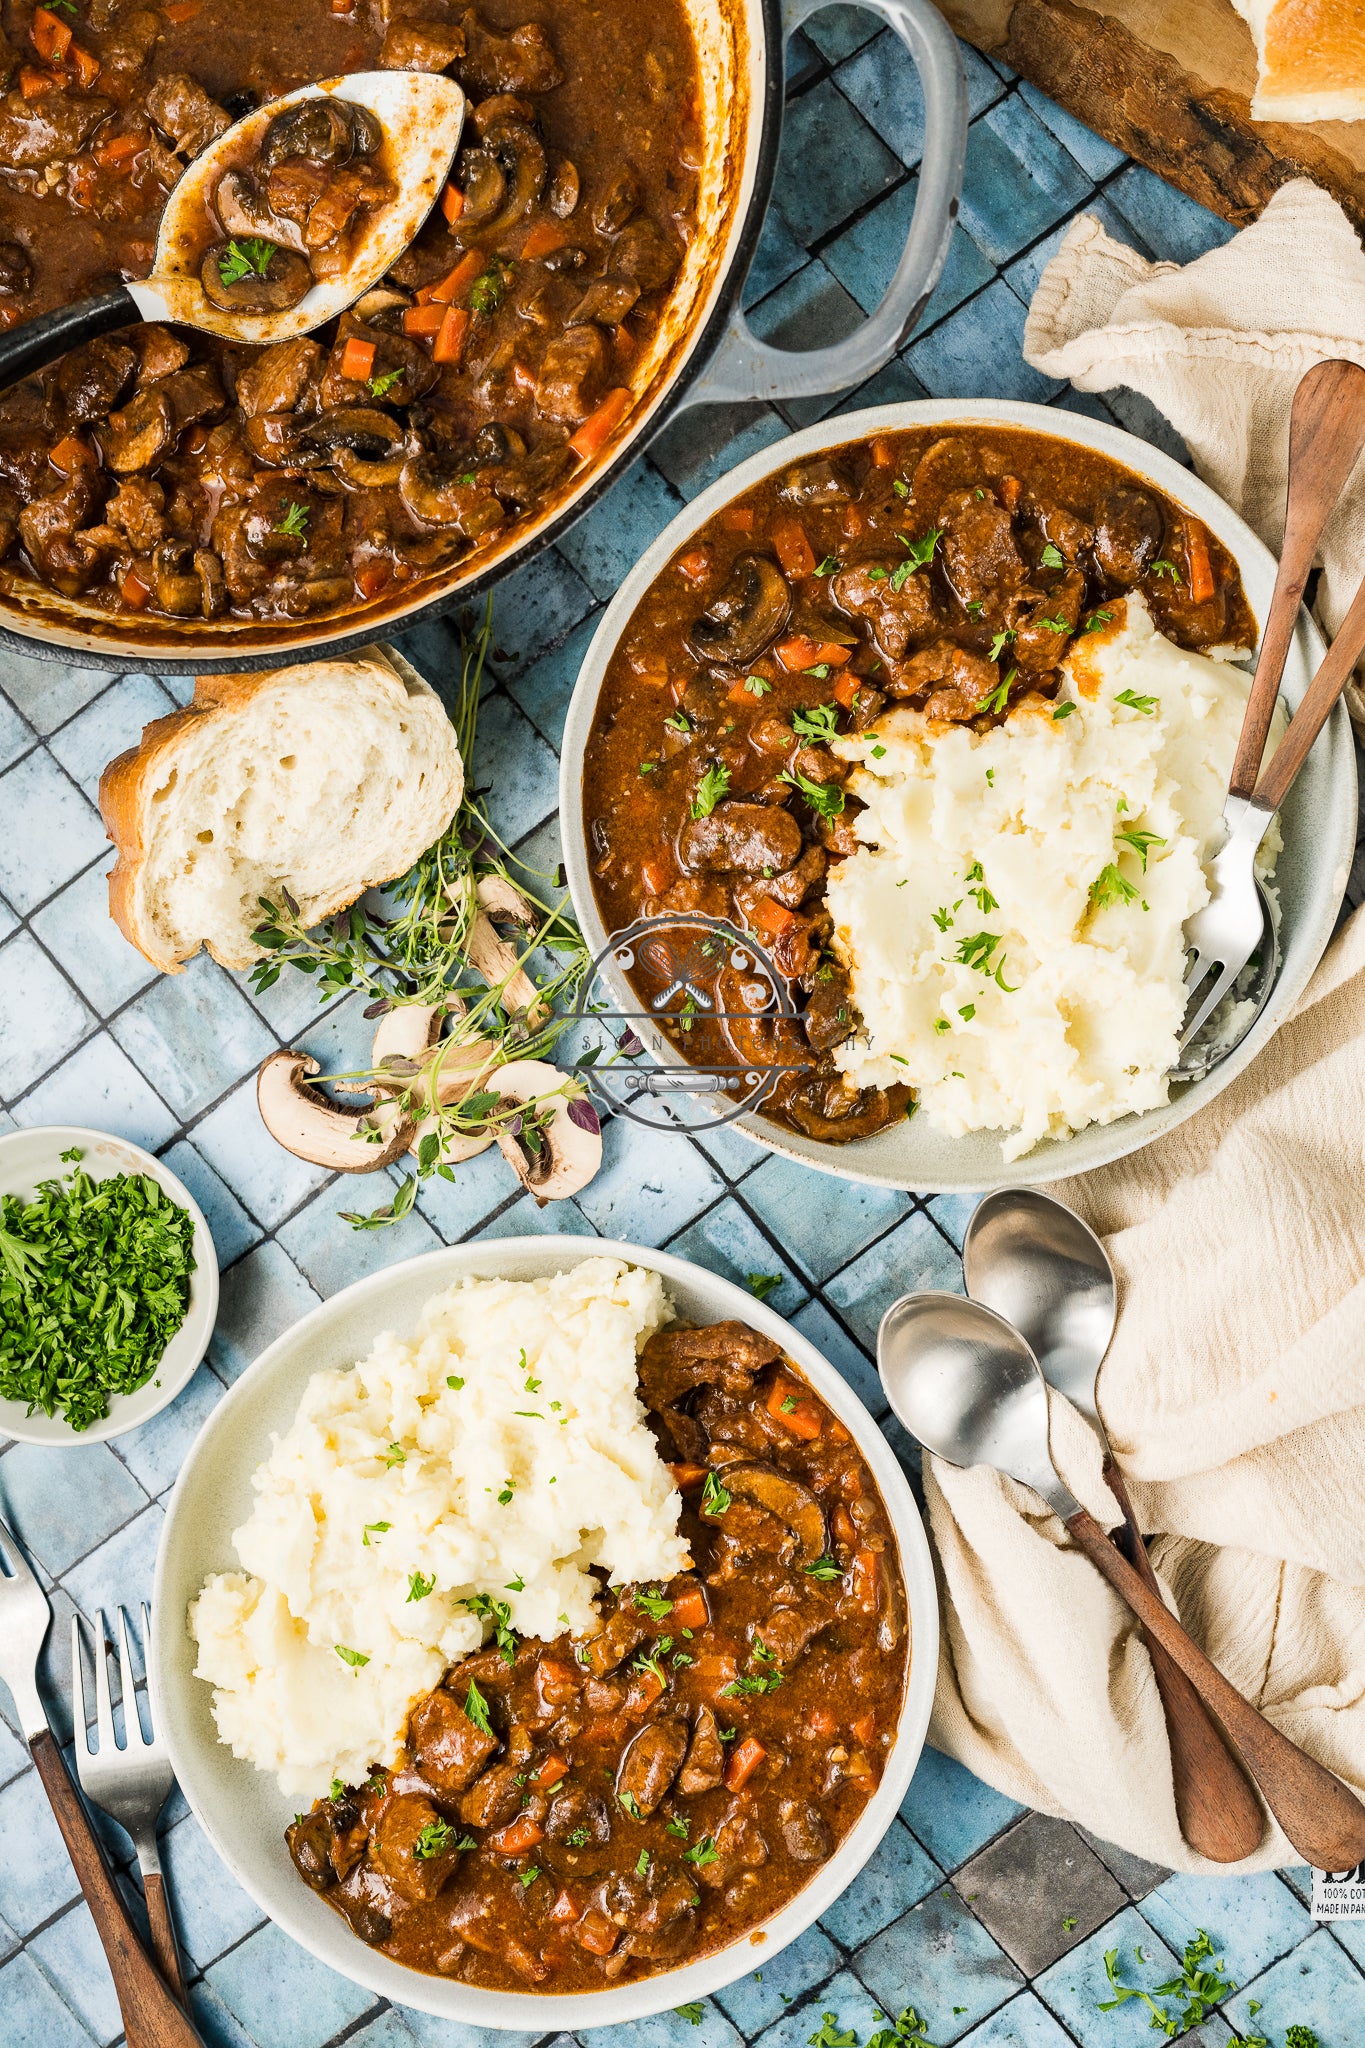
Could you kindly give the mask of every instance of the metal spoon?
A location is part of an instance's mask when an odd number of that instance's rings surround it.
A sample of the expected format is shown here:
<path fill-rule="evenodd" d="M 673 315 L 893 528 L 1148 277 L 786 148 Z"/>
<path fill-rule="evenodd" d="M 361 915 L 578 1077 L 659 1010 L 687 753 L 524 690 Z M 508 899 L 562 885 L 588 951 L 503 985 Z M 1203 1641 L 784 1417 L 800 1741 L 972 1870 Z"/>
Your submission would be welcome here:
<path fill-rule="evenodd" d="M 1051 1196 L 1033 1189 L 1002 1190 L 985 1198 L 973 1214 L 963 1242 L 963 1267 L 968 1294 L 1014 1326 L 1032 1351 L 1045 1381 L 1069 1399 L 1094 1430 L 1104 1456 L 1104 1476 L 1124 1515 L 1125 1555 L 1158 1599 L 1162 1594 L 1096 1404 L 1097 1379 L 1117 1321 L 1116 1277 L 1103 1244 L 1080 1218 Z M 1146 1638 L 1167 1721 L 1177 1811 L 1185 1840 L 1201 1855 L 1218 1862 L 1237 1862 L 1255 1852 L 1265 1826 L 1259 1802 L 1189 1680 L 1157 1641 Z"/>
<path fill-rule="evenodd" d="M 1365 1857 L 1365 1806 L 1349 1789 L 1276 1730 L 1227 1681 L 1064 1485 L 1051 1459 L 1046 1388 L 1035 1357 L 1020 1333 L 985 1305 L 946 1293 L 911 1293 L 892 1304 L 881 1321 L 877 1359 L 885 1392 L 896 1415 L 929 1451 L 958 1467 L 988 1464 L 1034 1489 L 1063 1521 L 1070 1536 L 1183 1671 L 1222 1723 L 1288 1839 L 1315 1869 L 1350 1869 Z"/>
<path fill-rule="evenodd" d="M 415 237 L 447 179 L 460 138 L 466 102 L 461 88 L 450 78 L 428 73 L 373 71 L 312 84 L 262 105 L 235 123 L 191 163 L 167 199 L 160 226 L 152 274 L 25 323 L 0 336 L 0 389 L 28 376 L 95 336 L 142 320 L 176 322 L 237 341 L 268 344 L 305 334 L 333 319 L 371 288 Z M 399 189 L 397 198 L 372 210 L 357 226 L 348 262 L 337 276 L 315 283 L 294 307 L 265 314 L 233 313 L 211 304 L 197 275 L 206 245 L 206 212 L 223 172 L 249 159 L 271 119 L 303 100 L 330 96 L 367 108 L 382 125 L 386 148 L 380 164 Z"/>

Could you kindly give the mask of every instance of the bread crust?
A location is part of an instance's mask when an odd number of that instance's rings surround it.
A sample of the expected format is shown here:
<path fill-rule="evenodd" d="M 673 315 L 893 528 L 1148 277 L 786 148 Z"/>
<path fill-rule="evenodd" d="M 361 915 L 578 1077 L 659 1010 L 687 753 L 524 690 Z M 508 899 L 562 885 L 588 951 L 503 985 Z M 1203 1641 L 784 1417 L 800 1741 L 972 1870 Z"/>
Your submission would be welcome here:
<path fill-rule="evenodd" d="M 205 722 L 229 720 L 242 713 L 262 690 L 294 677 L 304 686 L 319 666 L 376 664 L 385 668 L 411 688 L 415 683 L 427 692 L 431 687 L 404 658 L 376 643 L 337 663 L 300 664 L 297 668 L 197 676 L 191 704 L 145 726 L 137 744 L 113 759 L 101 774 L 97 803 L 117 857 L 108 877 L 109 913 L 129 942 L 154 966 L 167 975 L 181 972 L 200 949 L 173 955 L 160 946 L 156 933 L 138 914 L 137 889 L 148 848 L 144 825 L 150 801 L 172 772 L 188 735 Z M 350 905 L 366 889 L 396 879 L 410 864 L 406 859 L 398 868 L 368 877 L 357 891 L 342 890 L 314 914 L 319 923 Z M 261 948 L 240 955 L 221 950 L 207 934 L 201 942 L 216 962 L 229 969 L 249 969 L 261 955 Z"/>
<path fill-rule="evenodd" d="M 1333 120 L 1350 121 L 1365 118 L 1365 4 L 1360 0 L 1233 0 L 1252 29 L 1258 56 L 1258 84 L 1250 106 L 1254 120 L 1303 123 Z"/>

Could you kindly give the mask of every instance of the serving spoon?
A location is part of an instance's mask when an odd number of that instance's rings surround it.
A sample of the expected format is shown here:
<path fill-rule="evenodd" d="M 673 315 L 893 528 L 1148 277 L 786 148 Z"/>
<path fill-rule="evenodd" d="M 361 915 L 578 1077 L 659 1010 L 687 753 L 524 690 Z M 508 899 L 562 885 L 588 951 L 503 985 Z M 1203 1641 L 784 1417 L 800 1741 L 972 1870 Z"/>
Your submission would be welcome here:
<path fill-rule="evenodd" d="M 1024 1337 L 1048 1385 L 1065 1395 L 1094 1431 L 1104 1456 L 1104 1477 L 1124 1515 L 1125 1555 L 1154 1595 L 1162 1594 L 1096 1404 L 1097 1381 L 1117 1320 L 1117 1288 L 1113 1269 L 1102 1242 L 1077 1215 L 1051 1196 L 1032 1189 L 1014 1189 L 989 1194 L 972 1214 L 963 1243 L 964 1276 L 969 1297 L 993 1310 Z M 1200 1854 L 1219 1863 L 1241 1861 L 1257 1849 L 1264 1831 L 1263 1815 L 1255 1795 L 1191 1683 L 1160 1643 L 1147 1635 L 1147 1645 L 1167 1721 L 1177 1811 L 1184 1839 Z"/>
<path fill-rule="evenodd" d="M 1365 1856 L 1365 1806 L 1348 1788 L 1279 1732 L 1229 1683 L 1066 1487 L 1052 1462 L 1046 1387 L 1036 1359 L 1020 1332 L 984 1304 L 951 1294 L 921 1292 L 904 1295 L 885 1312 L 878 1333 L 878 1366 L 886 1396 L 900 1421 L 931 1452 L 958 1467 L 988 1465 L 1033 1489 L 1062 1520 L 1068 1533 L 1182 1671 L 1224 1726 L 1289 1841 L 1313 1867 L 1330 1870 L 1353 1869 Z"/>
<path fill-rule="evenodd" d="M 377 282 L 417 234 L 447 180 L 461 134 L 466 102 L 461 88 L 445 75 L 371 70 L 311 84 L 266 103 L 237 121 L 193 160 L 168 197 L 160 224 L 152 273 L 26 323 L 0 336 L 0 390 L 39 370 L 73 348 L 101 334 L 140 321 L 170 321 L 240 342 L 263 344 L 296 338 L 335 318 Z M 301 102 L 330 97 L 368 109 L 384 131 L 385 151 L 379 162 L 399 189 L 394 200 L 373 207 L 355 229 L 348 261 L 336 276 L 315 282 L 295 306 L 268 313 L 233 312 L 214 305 L 205 294 L 197 271 L 204 255 L 207 207 L 223 174 L 251 157 L 272 120 Z"/>

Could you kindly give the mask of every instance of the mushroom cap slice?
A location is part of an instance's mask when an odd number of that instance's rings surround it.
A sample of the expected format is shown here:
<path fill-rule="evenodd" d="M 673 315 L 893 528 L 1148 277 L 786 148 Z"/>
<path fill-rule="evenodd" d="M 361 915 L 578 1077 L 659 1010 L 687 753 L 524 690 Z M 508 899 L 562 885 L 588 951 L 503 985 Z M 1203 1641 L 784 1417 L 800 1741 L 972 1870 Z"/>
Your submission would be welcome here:
<path fill-rule="evenodd" d="M 774 1465 L 757 1461 L 726 1465 L 724 1473 L 724 1487 L 734 1498 L 745 1499 L 769 1513 L 790 1528 L 797 1547 L 791 1561 L 803 1565 L 816 1562 L 826 1551 L 826 1527 L 823 1511 L 814 1494 L 801 1482 Z"/>
<path fill-rule="evenodd" d="M 561 1199 L 577 1192 L 593 1178 L 601 1163 L 602 1143 L 595 1113 L 590 1111 L 592 1127 L 576 1122 L 570 1111 L 573 1100 L 562 1092 L 568 1076 L 547 1062 L 527 1060 L 509 1063 L 486 1077 L 488 1087 L 497 1092 L 501 1103 L 543 1104 L 549 1112 L 548 1120 L 541 1128 L 541 1151 L 534 1155 L 505 1127 L 494 1132 L 498 1145 L 525 1187 L 542 1201 Z"/>
<path fill-rule="evenodd" d="M 687 648 L 700 661 L 733 667 L 746 667 L 785 626 L 792 608 L 791 590 L 779 567 L 767 557 L 745 553 L 736 558 L 727 583 L 704 613 L 694 621 L 686 637 Z"/>
<path fill-rule="evenodd" d="M 283 1050 L 268 1056 L 257 1072 L 257 1099 L 262 1120 L 275 1139 L 296 1156 L 338 1172 L 363 1173 L 379 1170 L 397 1161 L 410 1142 L 413 1126 L 390 1102 L 348 1111 L 337 1108 L 308 1083 L 320 1070 L 317 1061 L 295 1050 Z M 369 1131 L 381 1134 L 374 1142 L 367 1139 Z"/>

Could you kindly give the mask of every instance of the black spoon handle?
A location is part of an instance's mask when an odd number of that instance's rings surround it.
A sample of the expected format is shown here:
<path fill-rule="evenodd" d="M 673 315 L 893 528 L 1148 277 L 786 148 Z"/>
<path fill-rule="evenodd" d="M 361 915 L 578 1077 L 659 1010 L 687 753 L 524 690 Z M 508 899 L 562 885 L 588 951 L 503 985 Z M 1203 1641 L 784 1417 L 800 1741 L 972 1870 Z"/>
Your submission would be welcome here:
<path fill-rule="evenodd" d="M 71 349 L 106 332 L 138 322 L 142 317 L 131 293 L 121 283 L 100 294 L 33 319 L 0 334 L 0 389 L 4 389 L 49 365 Z"/>

